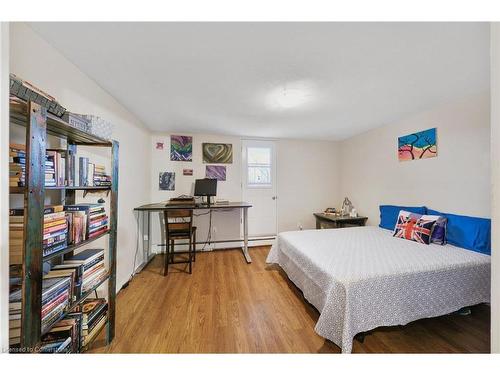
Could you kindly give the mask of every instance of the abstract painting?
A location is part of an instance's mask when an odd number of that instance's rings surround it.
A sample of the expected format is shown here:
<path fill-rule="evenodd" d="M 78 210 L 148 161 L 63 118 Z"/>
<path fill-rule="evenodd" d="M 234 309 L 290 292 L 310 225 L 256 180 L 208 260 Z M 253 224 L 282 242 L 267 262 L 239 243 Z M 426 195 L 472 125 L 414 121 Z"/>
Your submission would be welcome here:
<path fill-rule="evenodd" d="M 215 179 L 218 181 L 226 181 L 226 168 L 225 166 L 207 165 L 206 168 L 206 173 L 205 177 L 211 179 Z"/>
<path fill-rule="evenodd" d="M 160 172 L 159 175 L 159 190 L 175 190 L 175 172 Z"/>
<path fill-rule="evenodd" d="M 203 164 L 204 163 L 232 164 L 233 160 L 232 144 L 212 143 L 202 143 Z"/>
<path fill-rule="evenodd" d="M 193 169 L 183 169 L 183 175 L 186 176 L 192 176 L 193 174 Z"/>
<path fill-rule="evenodd" d="M 403 136 L 398 138 L 398 153 L 399 161 L 402 161 L 431 158 L 437 156 L 437 147 L 436 128 L 432 128 L 427 130 L 426 130 Z"/>
<path fill-rule="evenodd" d="M 192 161 L 192 136 L 187 136 L 171 135 L 171 151 L 170 160 L 175 161 Z"/>

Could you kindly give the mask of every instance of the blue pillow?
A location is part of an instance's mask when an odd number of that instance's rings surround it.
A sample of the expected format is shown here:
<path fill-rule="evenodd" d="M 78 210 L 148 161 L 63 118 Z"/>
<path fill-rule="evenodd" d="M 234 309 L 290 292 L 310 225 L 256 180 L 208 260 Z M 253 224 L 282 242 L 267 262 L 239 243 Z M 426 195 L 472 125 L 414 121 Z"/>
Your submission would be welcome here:
<path fill-rule="evenodd" d="M 426 207 L 422 206 L 423 207 L 408 207 L 404 206 L 384 205 L 379 205 L 380 213 L 380 222 L 379 226 L 385 229 L 394 230 L 396 223 L 398 219 L 399 213 L 402 210 L 422 215 L 426 214 Z"/>
<path fill-rule="evenodd" d="M 446 213 L 441 213 L 434 210 L 428 209 L 428 214 L 433 215 L 438 215 L 446 217 L 447 219 L 446 237 L 449 244 L 488 255 L 491 255 L 491 219 L 458 215 Z"/>

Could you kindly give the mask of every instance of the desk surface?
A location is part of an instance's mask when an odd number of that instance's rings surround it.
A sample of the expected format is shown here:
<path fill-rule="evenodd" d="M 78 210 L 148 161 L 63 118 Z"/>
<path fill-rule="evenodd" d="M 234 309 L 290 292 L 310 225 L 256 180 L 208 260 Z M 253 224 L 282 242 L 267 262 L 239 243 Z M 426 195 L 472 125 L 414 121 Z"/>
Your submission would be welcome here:
<path fill-rule="evenodd" d="M 216 209 L 239 208 L 248 208 L 253 206 L 250 203 L 246 202 L 238 202 L 220 203 L 216 203 L 209 206 L 205 204 L 198 204 L 194 205 L 190 204 L 182 205 L 168 205 L 164 201 L 159 203 L 155 203 L 143 205 L 138 207 L 134 208 L 134 210 L 139 211 L 162 211 L 170 209 L 191 209 L 195 210 L 210 209 Z"/>

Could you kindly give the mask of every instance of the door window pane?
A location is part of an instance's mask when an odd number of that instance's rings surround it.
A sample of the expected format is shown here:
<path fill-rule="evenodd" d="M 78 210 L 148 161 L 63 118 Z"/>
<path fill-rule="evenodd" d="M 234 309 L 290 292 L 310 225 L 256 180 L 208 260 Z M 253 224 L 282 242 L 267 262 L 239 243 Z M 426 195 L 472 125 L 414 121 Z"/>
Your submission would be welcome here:
<path fill-rule="evenodd" d="M 271 167 L 272 169 L 271 160 L 271 149 L 267 147 L 247 147 L 247 186 L 258 186 L 262 187 L 271 185 Z"/>
<path fill-rule="evenodd" d="M 256 147 L 249 147 L 247 153 L 248 151 L 248 163 L 249 165 L 256 164 L 260 164 L 270 166 L 271 164 L 271 152 L 270 148 Z"/>
<path fill-rule="evenodd" d="M 271 168 L 267 166 L 248 166 L 248 185 L 271 185 Z"/>

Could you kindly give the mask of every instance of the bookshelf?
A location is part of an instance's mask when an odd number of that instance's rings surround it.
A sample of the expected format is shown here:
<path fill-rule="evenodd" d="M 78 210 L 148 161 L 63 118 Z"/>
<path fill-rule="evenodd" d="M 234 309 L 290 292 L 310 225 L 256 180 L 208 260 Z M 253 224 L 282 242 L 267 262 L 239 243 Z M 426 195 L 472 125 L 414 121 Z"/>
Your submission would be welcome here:
<path fill-rule="evenodd" d="M 25 187 L 10 187 L 10 194 L 22 194 L 24 198 L 24 248 L 22 268 L 21 348 L 26 348 L 28 353 L 40 345 L 43 334 L 51 329 L 49 327 L 41 332 L 43 262 L 62 260 L 67 255 L 72 255 L 74 251 L 104 236 L 108 236 L 109 245 L 107 254 L 108 276 L 72 303 L 66 313 L 60 317 L 58 321 L 64 318 L 69 311 L 88 297 L 104 283 L 108 283 L 108 317 L 105 325 L 107 345 L 113 340 L 115 332 L 117 219 L 119 143 L 115 141 L 109 141 L 72 127 L 66 122 L 47 112 L 45 108 L 34 102 L 16 99 L 10 103 L 10 122 L 26 127 L 26 156 Z M 109 228 L 106 232 L 47 256 L 42 255 L 44 213 L 45 192 L 50 190 L 59 191 L 64 204 L 76 204 L 76 191 L 83 191 L 84 195 L 92 191 L 107 191 L 110 207 L 109 218 Z M 111 167 L 111 186 L 63 186 L 45 187 L 45 157 L 47 146 L 47 134 L 66 140 L 68 154 L 71 147 L 74 151 L 76 146 L 106 147 L 110 149 Z"/>

